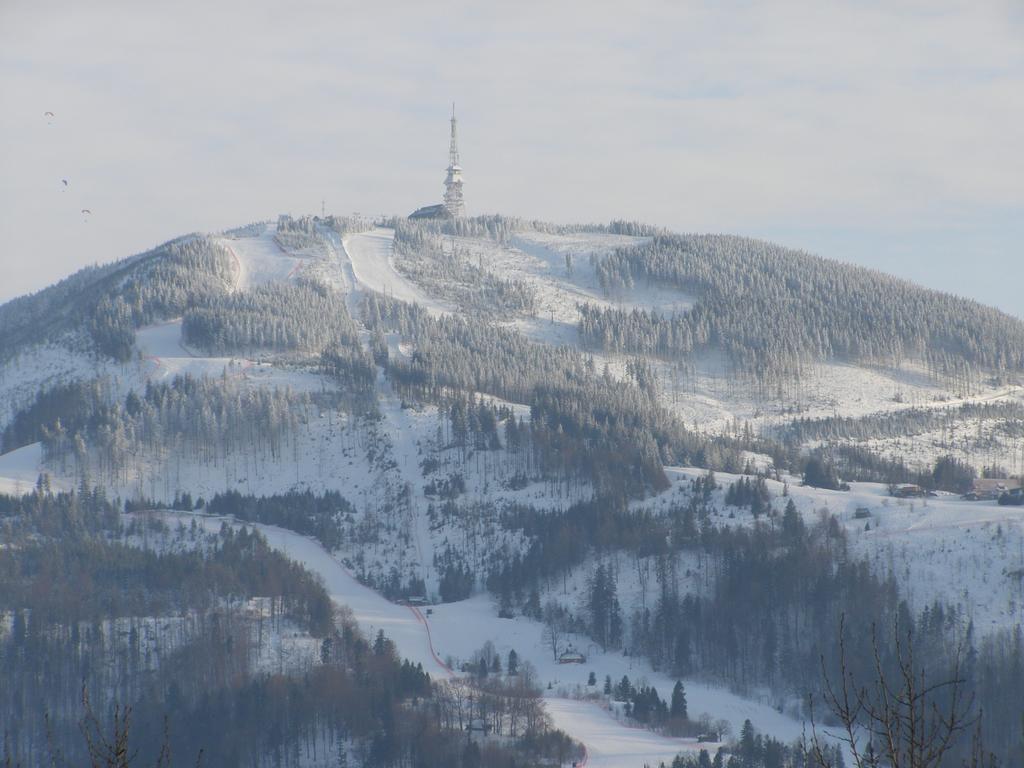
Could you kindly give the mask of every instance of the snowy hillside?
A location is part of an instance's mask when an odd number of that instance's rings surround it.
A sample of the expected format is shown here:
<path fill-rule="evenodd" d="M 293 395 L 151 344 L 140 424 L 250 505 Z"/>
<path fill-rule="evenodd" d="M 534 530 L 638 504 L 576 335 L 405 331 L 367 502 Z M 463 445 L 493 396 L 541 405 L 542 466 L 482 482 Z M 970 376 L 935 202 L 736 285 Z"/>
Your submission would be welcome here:
<path fill-rule="evenodd" d="M 53 489 L 101 487 L 107 498 L 183 510 L 173 514 L 219 528 L 222 519 L 191 513 L 193 505 L 257 523 L 272 545 L 321 575 L 334 600 L 350 606 L 368 636 L 382 628 L 404 656 L 445 680 L 489 643 L 504 658 L 513 650 L 536 671 L 554 724 L 587 746 L 591 766 L 630 766 L 730 743 L 748 719 L 765 734 L 791 744 L 805 728 L 804 695 L 818 683 L 819 645 L 841 613 L 884 622 L 901 611 L 928 618 L 941 605 L 944 638 L 1004 638 L 1024 621 L 1024 506 L 964 500 L 951 491 L 898 499 L 890 485 L 946 482 L 933 468 L 942 457 L 956 457 L 964 483 L 980 473 L 1018 475 L 1024 468 L 1019 327 L 1003 316 L 907 285 L 750 241 L 669 236 L 635 225 L 579 229 L 493 218 L 448 225 L 281 217 L 277 222 L 178 242 L 94 277 L 58 325 L 35 333 L 9 320 L 19 334 L 0 364 L 0 493 L 25 494 L 44 473 Z M 904 318 L 914 300 L 934 338 L 916 348 L 901 331 L 856 342 L 825 317 L 819 339 L 805 333 L 823 297 L 798 304 L 801 267 L 820 282 L 846 280 L 852 296 L 881 318 Z M 730 588 L 784 570 L 771 632 L 742 634 Z M 687 686 L 689 717 L 644 719 L 601 690 L 606 676 L 671 699 L 677 679 Z M 1008 327 L 993 351 L 973 347 L 961 356 L 939 343 L 943 311 L 960 313 L 962 338 L 981 344 Z M 773 310 L 759 341 L 746 311 L 767 301 L 784 302 L 798 321 Z M 277 527 L 329 500 L 343 500 L 298 533 Z M 731 275 L 754 275 L 738 295 L 706 266 L 714 253 Z M 840 475 L 834 482 L 801 484 L 812 462 Z M 586 664 L 558 664 L 567 649 L 585 649 Z M 730 730 L 698 746 L 697 737 L 723 721 Z M 39 312 L 56 299 L 43 294 L 19 305 Z M 823 601 L 811 616 L 798 602 L 811 591 Z"/>

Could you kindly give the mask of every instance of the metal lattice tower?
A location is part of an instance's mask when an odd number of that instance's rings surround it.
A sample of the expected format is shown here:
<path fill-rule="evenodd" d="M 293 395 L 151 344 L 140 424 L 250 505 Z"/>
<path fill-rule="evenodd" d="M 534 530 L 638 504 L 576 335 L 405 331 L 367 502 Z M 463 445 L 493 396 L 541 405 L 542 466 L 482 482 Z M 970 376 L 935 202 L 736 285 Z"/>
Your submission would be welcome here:
<path fill-rule="evenodd" d="M 455 115 L 455 107 L 454 102 L 452 108 L 450 145 L 449 154 L 449 164 L 445 181 L 444 207 L 452 217 L 462 217 L 465 213 L 465 206 L 463 196 L 463 189 L 462 169 L 460 164 L 457 143 L 457 123 Z"/>

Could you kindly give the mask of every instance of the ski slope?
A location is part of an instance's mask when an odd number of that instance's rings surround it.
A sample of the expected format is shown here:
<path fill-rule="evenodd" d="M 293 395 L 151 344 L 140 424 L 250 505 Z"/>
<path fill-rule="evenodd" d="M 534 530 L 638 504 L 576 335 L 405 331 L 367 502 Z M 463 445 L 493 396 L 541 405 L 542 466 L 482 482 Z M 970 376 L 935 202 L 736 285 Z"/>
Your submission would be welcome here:
<path fill-rule="evenodd" d="M 381 630 L 394 642 L 404 657 L 415 663 L 419 663 L 435 677 L 448 675 L 447 670 L 436 661 L 422 620 L 413 609 L 389 602 L 373 590 L 359 583 L 349 571 L 317 542 L 288 530 L 273 526 L 255 525 L 271 545 L 322 578 L 326 589 L 335 602 L 349 607 L 365 635 L 371 639 Z M 212 520 L 218 529 L 223 518 L 201 518 L 206 525 Z"/>
<path fill-rule="evenodd" d="M 234 258 L 238 269 L 236 290 L 245 290 L 259 285 L 291 279 L 304 264 L 304 260 L 288 254 L 280 247 L 274 238 L 276 231 L 276 226 L 268 226 L 262 234 L 256 237 L 219 238 L 217 242 L 226 248 Z"/>
<path fill-rule="evenodd" d="M 317 392 L 324 388 L 324 378 L 316 373 L 272 364 L 244 357 L 210 356 L 186 347 L 181 338 L 182 318 L 172 320 L 140 328 L 136 333 L 136 345 L 142 354 L 145 365 L 145 379 L 152 381 L 168 381 L 179 375 L 218 377 L 225 375 L 242 378 L 252 386 L 287 388 L 297 392 Z"/>
<path fill-rule="evenodd" d="M 550 697 L 545 699 L 546 708 L 555 727 L 567 732 L 586 746 L 586 768 L 640 768 L 647 765 L 653 768 L 663 761 L 667 766 L 681 752 L 704 748 L 713 754 L 717 748 L 717 744 L 699 744 L 695 741 L 667 738 L 641 728 L 630 728 L 617 721 L 609 712 L 592 702 Z"/>
<path fill-rule="evenodd" d="M 377 228 L 368 232 L 350 234 L 341 239 L 343 248 L 348 257 L 356 282 L 363 288 L 403 301 L 422 305 L 434 316 L 450 311 L 446 305 L 430 297 L 420 288 L 399 273 L 394 266 L 392 254 L 394 231 L 386 228 Z"/>
<path fill-rule="evenodd" d="M 147 377 L 154 381 L 168 381 L 179 375 L 190 375 L 195 377 L 208 376 L 215 377 L 224 373 L 235 374 L 252 365 L 252 361 L 239 358 L 225 357 L 209 357 L 194 353 L 185 347 L 181 339 L 182 318 L 172 320 L 141 328 L 136 333 L 136 344 L 148 366 Z"/>
<path fill-rule="evenodd" d="M 224 373 L 233 374 L 252 364 L 249 360 L 226 357 L 209 357 L 196 354 L 186 348 L 181 339 L 182 318 L 172 320 L 141 328 L 136 333 L 136 345 L 149 367 L 146 372 L 147 379 L 154 381 L 169 381 L 177 376 L 188 375 L 196 377 L 207 376 L 214 377 Z"/>

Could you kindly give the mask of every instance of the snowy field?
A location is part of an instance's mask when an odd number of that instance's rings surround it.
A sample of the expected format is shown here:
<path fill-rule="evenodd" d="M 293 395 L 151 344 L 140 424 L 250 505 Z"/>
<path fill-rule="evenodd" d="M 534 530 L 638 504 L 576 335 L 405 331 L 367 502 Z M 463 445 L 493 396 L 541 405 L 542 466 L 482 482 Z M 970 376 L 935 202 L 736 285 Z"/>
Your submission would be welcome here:
<path fill-rule="evenodd" d="M 834 443 L 856 445 L 891 459 L 901 459 L 910 466 L 921 469 L 931 469 L 940 457 L 951 455 L 972 466 L 980 473 L 987 467 L 998 466 L 1015 476 L 1024 472 L 1024 425 L 1011 417 L 989 418 L 976 417 L 956 418 L 951 415 L 942 428 L 911 434 L 863 439 L 836 439 Z M 968 403 L 1024 403 L 1024 387 L 1009 386 L 1000 388 L 979 396 L 934 402 L 926 406 L 939 411 Z"/>
<path fill-rule="evenodd" d="M 453 246 L 471 262 L 501 279 L 522 281 L 534 290 L 536 298 L 535 316 L 516 319 L 511 325 L 532 339 L 555 344 L 578 345 L 577 323 L 579 318 L 577 305 L 585 303 L 610 308 L 630 309 L 642 307 L 670 314 L 692 307 L 693 298 L 677 290 L 641 284 L 614 297 L 607 297 L 602 293 L 591 259 L 620 247 L 639 244 L 649 239 L 601 233 L 548 234 L 537 232 L 523 232 L 514 236 L 507 246 L 488 239 L 463 237 L 445 238 L 444 247 L 449 252 Z"/>
<path fill-rule="evenodd" d="M 616 721 L 608 711 L 592 702 L 550 697 L 545 700 L 546 707 L 554 725 L 585 745 L 587 750 L 585 764 L 587 768 L 639 768 L 646 765 L 656 768 L 662 761 L 668 766 L 677 754 L 705 748 L 713 755 L 718 744 L 698 744 L 694 741 L 663 737 L 644 729 L 628 727 Z"/>
<path fill-rule="evenodd" d="M 136 333 L 136 344 L 143 356 L 147 378 L 153 381 L 169 381 L 180 375 L 219 377 L 224 375 L 241 379 L 249 386 L 268 388 L 278 387 L 298 392 L 318 392 L 330 386 L 324 377 L 311 371 L 305 366 L 287 366 L 279 360 L 274 361 L 236 357 L 205 356 L 202 352 L 189 349 L 181 340 L 181 318 L 140 328 Z"/>
<path fill-rule="evenodd" d="M 950 392 L 928 378 L 921 366 L 906 364 L 900 369 L 869 367 L 839 362 L 821 362 L 808 366 L 800 382 L 790 381 L 768 393 L 759 392 L 755 386 L 740 381 L 719 356 L 709 354 L 698 358 L 692 370 L 687 371 L 666 361 L 650 360 L 657 378 L 660 402 L 687 424 L 697 424 L 703 432 L 724 433 L 735 427 L 736 422 L 749 423 L 756 433 L 783 426 L 798 418 L 857 417 L 916 408 L 949 408 L 965 403 L 992 401 L 1012 396 L 1023 391 L 1018 385 L 985 387 L 979 392 L 961 396 Z M 623 378 L 629 356 L 593 353 L 599 364 L 608 363 L 613 373 Z"/>
<path fill-rule="evenodd" d="M 27 493 L 33 489 L 41 471 L 43 471 L 41 443 L 38 442 L 0 455 L 0 493 L 14 495 L 19 495 Z"/>

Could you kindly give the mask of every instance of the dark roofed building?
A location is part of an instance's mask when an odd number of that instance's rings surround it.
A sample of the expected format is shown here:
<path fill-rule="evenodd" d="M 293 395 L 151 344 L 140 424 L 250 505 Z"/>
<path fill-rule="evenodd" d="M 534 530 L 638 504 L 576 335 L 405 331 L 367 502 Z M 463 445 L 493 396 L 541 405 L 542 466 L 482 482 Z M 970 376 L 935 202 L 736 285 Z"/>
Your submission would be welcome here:
<path fill-rule="evenodd" d="M 408 216 L 409 219 L 451 219 L 452 215 L 444 204 L 437 204 L 435 205 L 425 206 L 418 209 Z"/>

